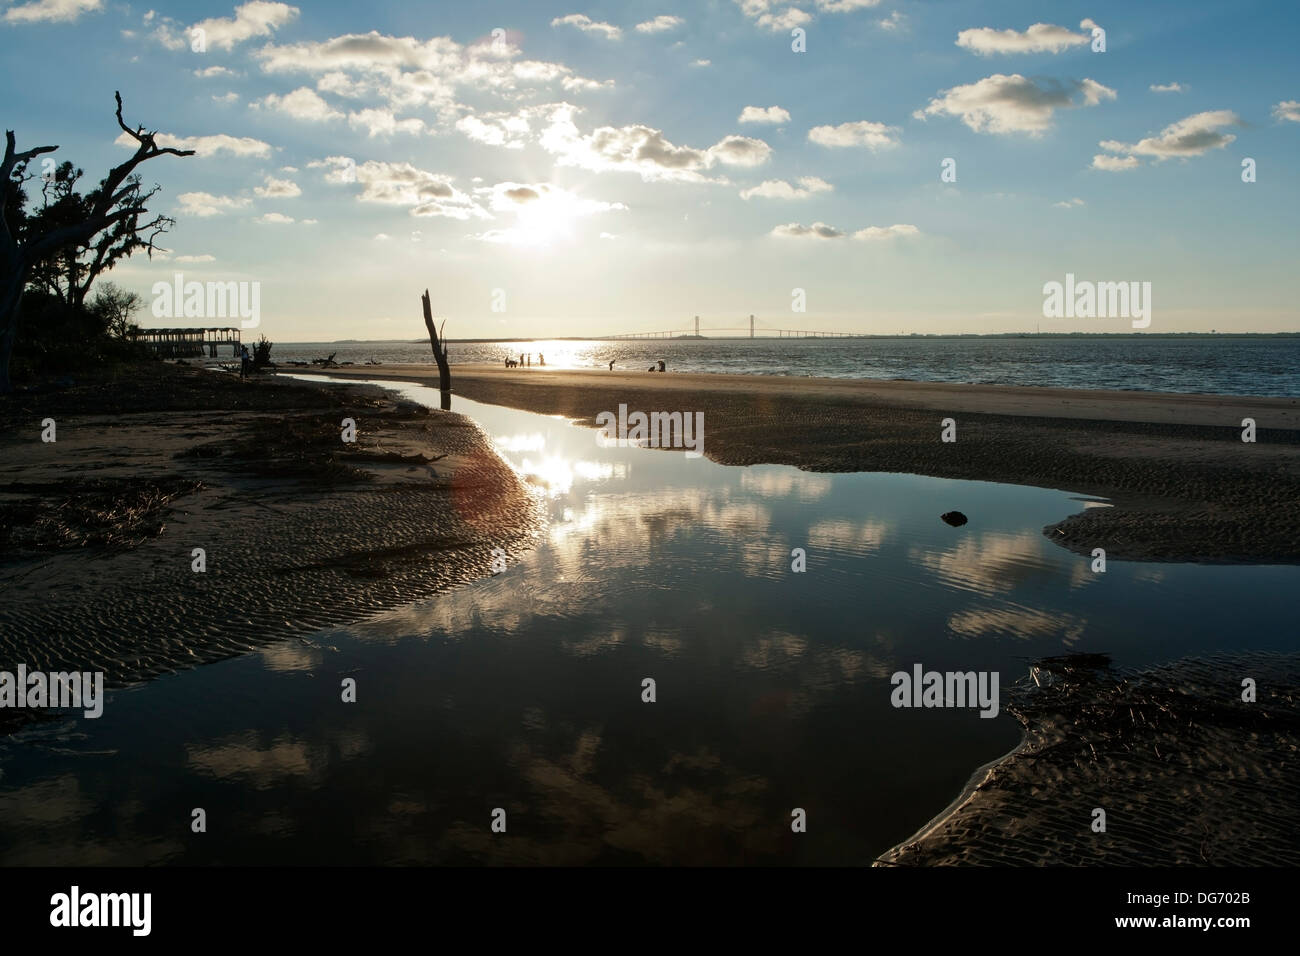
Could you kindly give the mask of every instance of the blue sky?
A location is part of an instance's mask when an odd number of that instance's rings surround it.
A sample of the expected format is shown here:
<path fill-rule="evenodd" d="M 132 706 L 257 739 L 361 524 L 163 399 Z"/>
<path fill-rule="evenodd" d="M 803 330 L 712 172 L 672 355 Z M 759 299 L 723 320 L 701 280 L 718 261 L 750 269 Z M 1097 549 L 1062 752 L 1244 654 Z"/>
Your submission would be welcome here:
<path fill-rule="evenodd" d="M 110 277 L 152 300 L 152 283 L 171 279 L 260 282 L 262 329 L 273 341 L 420 337 L 419 293 L 427 286 L 451 336 L 552 336 L 676 328 L 740 325 L 753 312 L 766 327 L 883 332 L 1129 331 L 1127 319 L 1043 319 L 1043 285 L 1072 273 L 1080 280 L 1151 282 L 1153 331 L 1297 330 L 1300 126 L 1300 10 L 1294 3 L 1041 3 L 889 0 L 726 0 L 605 3 L 194 3 L 141 6 L 102 0 L 0 0 L 0 27 L 7 116 L 21 148 L 54 142 L 94 180 L 126 155 L 113 118 L 112 90 L 122 90 L 128 118 L 198 149 L 199 156 L 151 160 L 144 177 L 163 185 L 154 207 L 178 219 L 163 257 L 131 259 Z M 942 160 L 955 159 L 956 182 L 941 182 Z M 1241 181 L 1245 158 L 1255 160 L 1256 182 Z M 794 289 L 803 289 L 806 312 L 793 312 Z"/>

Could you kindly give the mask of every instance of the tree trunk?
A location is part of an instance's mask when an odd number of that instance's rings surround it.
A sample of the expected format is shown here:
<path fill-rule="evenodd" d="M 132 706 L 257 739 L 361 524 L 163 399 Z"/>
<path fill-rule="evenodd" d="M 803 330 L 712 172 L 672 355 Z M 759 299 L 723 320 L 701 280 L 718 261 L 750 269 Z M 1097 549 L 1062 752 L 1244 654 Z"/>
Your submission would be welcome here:
<path fill-rule="evenodd" d="M 434 324 L 428 290 L 421 296 L 424 320 L 430 339 L 433 352 L 439 371 L 441 399 L 440 403 L 442 410 L 450 410 L 451 389 L 449 364 L 447 358 L 445 345 L 440 341 L 438 331 Z"/>
<path fill-rule="evenodd" d="M 10 374 L 10 359 L 16 336 L 17 325 L 25 281 L 25 276 L 5 274 L 0 280 L 0 394 L 8 394 L 12 389 Z"/>

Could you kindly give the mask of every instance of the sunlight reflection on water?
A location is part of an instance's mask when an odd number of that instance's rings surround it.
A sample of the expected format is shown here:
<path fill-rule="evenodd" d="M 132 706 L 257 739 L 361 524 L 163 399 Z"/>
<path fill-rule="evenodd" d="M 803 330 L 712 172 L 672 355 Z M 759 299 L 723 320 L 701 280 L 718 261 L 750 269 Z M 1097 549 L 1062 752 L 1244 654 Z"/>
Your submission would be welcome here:
<path fill-rule="evenodd" d="M 975 711 L 892 708 L 890 674 L 919 662 L 935 670 L 998 671 L 1005 688 L 1037 657 L 1073 650 L 1111 653 L 1120 665 L 1141 664 L 1228 647 L 1285 648 L 1298 569 L 1111 563 L 1105 575 L 1043 537 L 1042 527 L 1092 503 L 1062 491 L 891 474 L 820 474 L 782 466 L 727 467 L 672 451 L 600 446 L 595 429 L 455 397 L 452 407 L 477 421 L 542 500 L 550 521 L 539 546 L 502 573 L 346 628 L 331 629 L 112 696 L 105 720 L 79 723 L 63 754 L 0 741 L 0 861 L 383 863 L 865 863 L 939 812 L 977 767 L 1011 748 L 1020 736 L 1011 718 L 980 719 Z M 200 799 L 223 828 L 221 841 L 176 837 L 175 801 Z M 493 837 L 488 812 L 499 805 L 510 813 L 509 838 Z M 788 823 L 792 806 L 808 810 L 809 832 L 792 840 Z M 435 390 L 380 383 L 437 408 Z M 342 675 L 358 679 L 358 704 L 338 703 Z M 938 519 L 954 507 L 971 519 L 958 529 Z M 656 680 L 656 703 L 640 700 L 646 677 Z M 805 550 L 807 571 L 793 573 L 794 549 Z M 123 753 L 116 763 L 75 753 Z"/>

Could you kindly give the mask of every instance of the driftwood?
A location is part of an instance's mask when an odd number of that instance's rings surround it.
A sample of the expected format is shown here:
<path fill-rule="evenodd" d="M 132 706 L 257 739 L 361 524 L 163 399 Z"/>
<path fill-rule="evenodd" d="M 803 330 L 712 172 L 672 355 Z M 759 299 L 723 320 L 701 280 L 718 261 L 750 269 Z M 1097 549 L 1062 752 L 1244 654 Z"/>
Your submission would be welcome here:
<path fill-rule="evenodd" d="M 428 332 L 435 360 L 438 365 L 441 397 L 441 409 L 450 411 L 450 395 L 451 389 L 450 372 L 445 343 L 445 339 L 440 338 L 439 329 L 435 327 L 432 314 L 429 293 L 427 289 L 421 297 L 424 321 Z M 441 326 L 445 330 L 445 318 Z"/>

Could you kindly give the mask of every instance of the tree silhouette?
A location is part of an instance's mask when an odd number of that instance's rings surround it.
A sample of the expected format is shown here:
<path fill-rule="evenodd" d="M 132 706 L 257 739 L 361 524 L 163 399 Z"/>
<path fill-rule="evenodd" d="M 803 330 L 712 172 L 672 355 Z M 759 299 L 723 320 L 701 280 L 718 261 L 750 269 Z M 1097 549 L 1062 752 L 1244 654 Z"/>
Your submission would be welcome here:
<path fill-rule="evenodd" d="M 82 172 L 66 162 L 47 174 L 42 191 L 43 206 L 30 216 L 23 214 L 28 164 L 37 156 L 55 151 L 58 146 L 41 146 L 18 152 L 13 130 L 7 131 L 4 157 L 0 167 L 0 186 L 4 191 L 0 220 L 0 393 L 11 390 L 9 370 L 23 292 L 33 279 L 78 309 L 95 278 L 120 259 L 140 249 L 153 250 L 153 241 L 174 222 L 166 216 L 151 216 L 145 205 L 159 189 L 143 190 L 136 169 L 141 163 L 161 155 L 190 156 L 195 151 L 157 146 L 155 133 L 125 125 L 121 93 L 115 93 L 117 123 L 138 144 L 133 156 L 109 171 L 97 188 L 83 197 L 74 190 Z"/>

